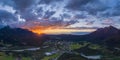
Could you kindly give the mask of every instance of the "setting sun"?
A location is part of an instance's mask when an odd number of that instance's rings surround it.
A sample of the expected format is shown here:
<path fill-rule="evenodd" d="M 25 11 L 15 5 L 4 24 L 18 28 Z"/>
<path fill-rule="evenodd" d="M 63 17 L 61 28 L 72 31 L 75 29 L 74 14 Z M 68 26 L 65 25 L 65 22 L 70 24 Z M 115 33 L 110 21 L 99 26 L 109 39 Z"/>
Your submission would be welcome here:
<path fill-rule="evenodd" d="M 42 34 L 44 33 L 40 30 L 29 30 L 31 31 L 38 34 Z"/>

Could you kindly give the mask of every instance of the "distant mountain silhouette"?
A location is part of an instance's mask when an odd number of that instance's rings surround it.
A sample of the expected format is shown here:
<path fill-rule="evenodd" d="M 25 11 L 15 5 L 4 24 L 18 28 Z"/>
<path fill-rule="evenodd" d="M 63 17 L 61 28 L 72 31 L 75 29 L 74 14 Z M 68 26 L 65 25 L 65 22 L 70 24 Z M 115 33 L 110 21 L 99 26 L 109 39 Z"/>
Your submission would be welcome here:
<path fill-rule="evenodd" d="M 110 27 L 100 28 L 96 30 L 96 31 L 89 34 L 90 36 L 99 37 L 103 38 L 116 35 L 120 34 L 120 30 L 112 26 L 108 26 Z"/>
<path fill-rule="evenodd" d="M 0 40 L 3 40 L 4 43 L 16 45 L 40 45 L 41 43 L 41 38 L 35 34 L 30 31 L 26 30 L 27 29 L 15 28 L 11 28 L 8 26 L 5 27 L 0 29 Z"/>
<path fill-rule="evenodd" d="M 94 43 L 101 44 L 105 44 L 106 46 L 113 47 L 119 47 L 120 49 L 120 29 L 118 29 L 112 26 L 108 26 L 110 27 L 100 28 L 93 32 L 87 35 L 84 35 L 82 38 L 87 41 Z"/>

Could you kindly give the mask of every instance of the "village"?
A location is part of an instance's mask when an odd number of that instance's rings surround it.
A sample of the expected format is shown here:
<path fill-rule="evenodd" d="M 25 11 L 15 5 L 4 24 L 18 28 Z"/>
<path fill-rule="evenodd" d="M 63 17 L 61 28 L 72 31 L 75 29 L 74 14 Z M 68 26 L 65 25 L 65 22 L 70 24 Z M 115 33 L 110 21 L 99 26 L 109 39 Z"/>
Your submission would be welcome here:
<path fill-rule="evenodd" d="M 61 60 L 67 58 L 63 56 L 67 54 L 68 54 L 68 56 L 69 58 L 69 55 L 74 55 L 79 57 L 75 57 L 78 59 L 83 59 L 83 60 L 87 59 L 98 60 L 103 59 L 103 57 L 107 57 L 102 55 L 106 55 L 101 53 L 105 52 L 107 54 L 109 53 L 109 54 L 112 52 L 106 52 L 105 51 L 106 49 L 99 45 L 94 44 L 87 42 L 70 42 L 55 40 L 49 40 L 47 41 L 43 44 L 43 45 L 39 47 L 29 46 L 24 47 L 20 46 L 13 47 L 12 45 L 12 47 L 9 45 L 3 46 L 5 47 L 1 46 L 0 49 L 0 57 L 3 57 L 0 59 L 4 59 L 9 60 L 9 59 L 14 60 L 12 59 L 17 60 Z M 3 45 L 1 44 L 5 44 L 1 42 L 0 44 Z M 5 58 L 7 56 L 10 58 Z M 72 60 L 72 56 L 70 57 Z M 112 54 L 111 56 L 113 56 Z M 101 50 L 103 51 L 100 51 Z"/>

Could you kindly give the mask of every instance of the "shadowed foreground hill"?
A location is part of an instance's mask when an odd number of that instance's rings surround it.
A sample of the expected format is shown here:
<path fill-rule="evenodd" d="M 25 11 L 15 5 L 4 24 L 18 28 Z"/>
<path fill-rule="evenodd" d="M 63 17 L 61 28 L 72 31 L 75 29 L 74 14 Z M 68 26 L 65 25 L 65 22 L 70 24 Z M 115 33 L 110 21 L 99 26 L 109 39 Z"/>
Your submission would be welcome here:
<path fill-rule="evenodd" d="M 40 45 L 42 42 L 42 40 L 39 35 L 38 37 L 37 34 L 32 33 L 32 32 L 25 29 L 17 28 L 11 28 L 8 26 L 5 27 L 0 29 L 0 41 L 2 41 L 7 44 L 20 45 Z"/>

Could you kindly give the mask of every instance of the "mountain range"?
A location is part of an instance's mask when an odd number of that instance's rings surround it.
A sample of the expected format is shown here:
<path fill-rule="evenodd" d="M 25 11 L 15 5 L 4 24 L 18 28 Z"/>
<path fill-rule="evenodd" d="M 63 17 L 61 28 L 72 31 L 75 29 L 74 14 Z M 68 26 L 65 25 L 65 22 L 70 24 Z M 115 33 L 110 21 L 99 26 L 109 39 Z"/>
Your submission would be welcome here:
<path fill-rule="evenodd" d="M 0 29 L 0 41 L 2 41 L 7 44 L 20 45 L 39 45 L 43 42 L 41 42 L 42 40 L 39 35 L 38 37 L 37 34 L 35 34 L 28 30 L 19 28 L 12 28 L 8 26 L 5 27 Z"/>
<path fill-rule="evenodd" d="M 109 46 L 120 46 L 120 30 L 112 26 L 107 27 L 103 28 L 100 28 L 93 32 L 89 34 L 83 35 L 63 35 L 65 34 L 59 35 L 48 35 L 44 34 L 42 35 L 38 35 L 28 30 L 20 28 L 12 28 L 8 26 L 1 28 L 0 31 L 0 41 L 4 41 L 4 43 L 16 45 L 37 45 L 35 46 L 41 45 L 44 41 L 49 40 L 54 40 L 52 41 L 57 40 L 72 41 L 76 42 L 77 40 L 77 42 L 80 41 L 88 41 L 94 43 L 101 44 L 105 44 Z"/>

